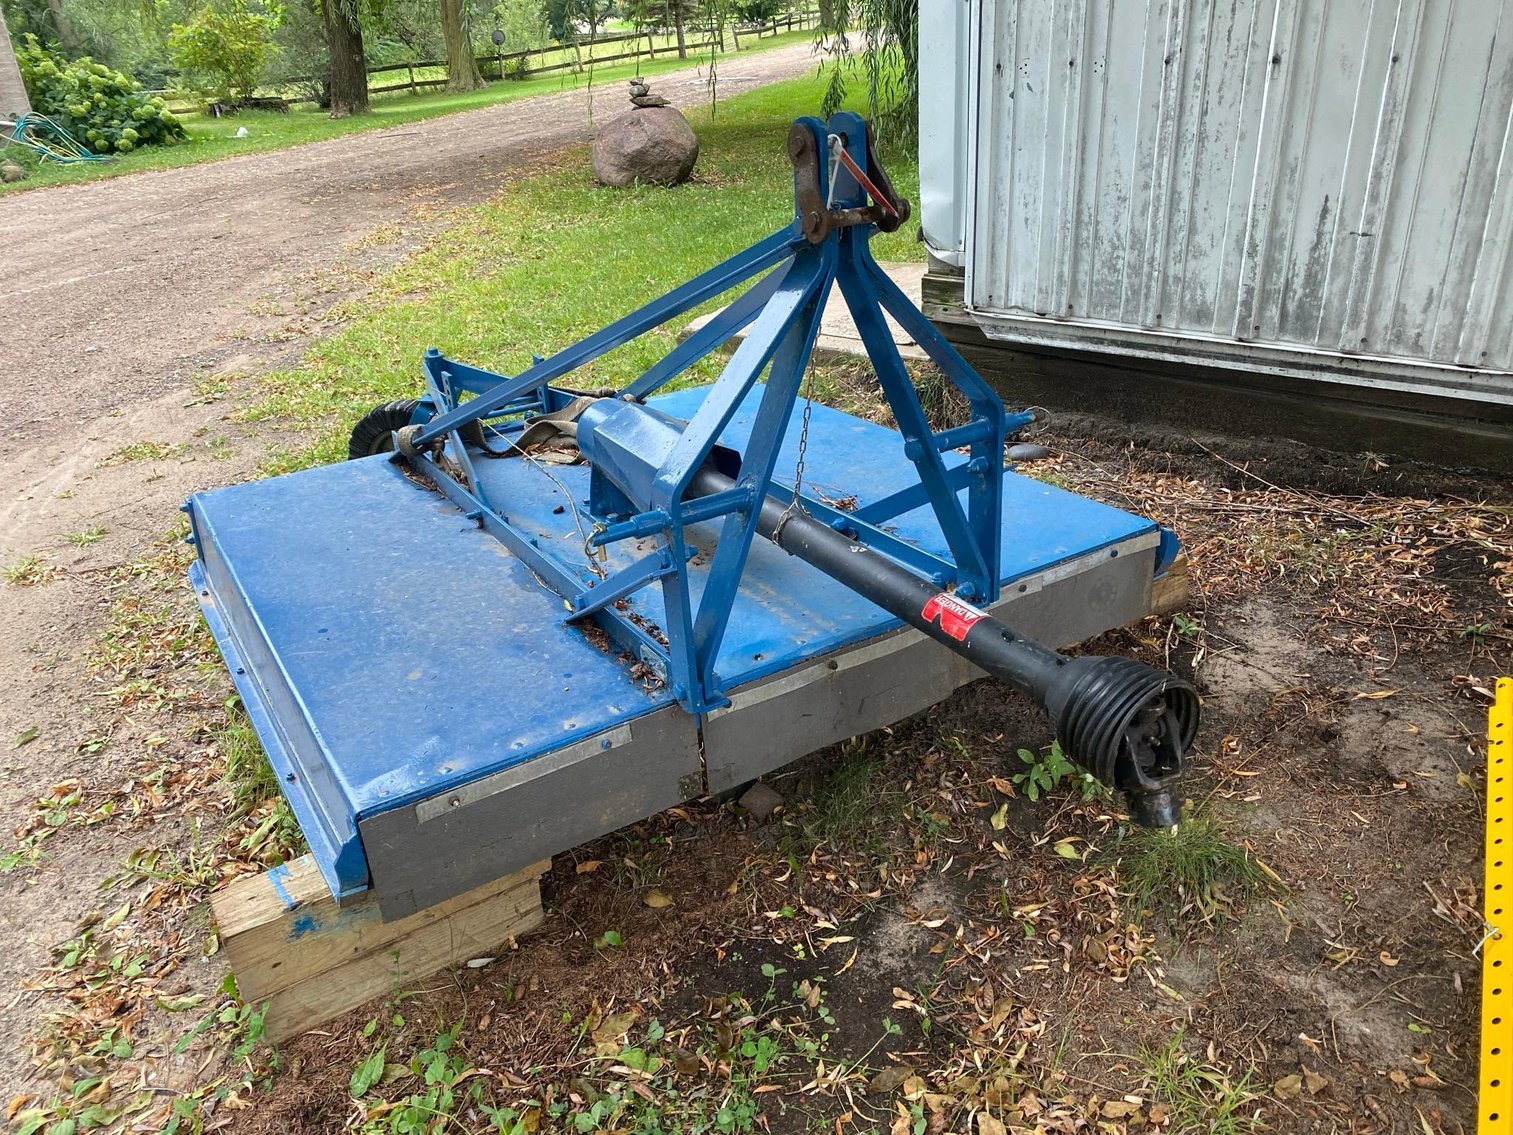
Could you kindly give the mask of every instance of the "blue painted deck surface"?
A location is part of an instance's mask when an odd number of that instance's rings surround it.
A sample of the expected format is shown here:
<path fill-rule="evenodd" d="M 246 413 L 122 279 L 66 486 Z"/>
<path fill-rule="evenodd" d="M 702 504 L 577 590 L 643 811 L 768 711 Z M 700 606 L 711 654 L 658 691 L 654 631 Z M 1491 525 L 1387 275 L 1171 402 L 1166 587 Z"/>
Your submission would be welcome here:
<path fill-rule="evenodd" d="M 328 883 L 340 894 L 363 889 L 368 877 L 356 826 L 358 819 L 433 796 L 674 703 L 666 689 L 646 690 L 623 663 L 562 622 L 561 601 L 438 493 L 412 480 L 383 456 L 200 493 L 190 501 L 201 557 L 192 574 L 213 631 Z M 760 539 L 755 542 L 717 667 L 727 689 L 888 631 L 899 622 L 839 584 Z M 1009 472 L 1005 478 L 1004 583 L 1156 528 L 1152 522 Z M 817 405 L 811 423 L 804 490 L 825 499 L 877 500 L 913 480 L 896 432 Z M 587 498 L 588 469 L 507 459 L 474 462 L 491 505 L 571 564 L 584 564 L 583 541 L 563 492 Z M 893 533 L 941 554 L 946 546 L 927 508 L 890 522 Z M 687 418 L 703 395 L 697 388 L 651 400 L 659 409 Z M 632 598 L 637 611 L 653 624 L 662 622 L 660 590 L 653 585 Z M 742 449 L 755 407 L 753 397 L 725 433 L 724 444 Z M 778 468 L 780 479 L 792 478 L 801 415 L 796 412 Z M 696 579 L 705 568 L 717 525 L 695 529 L 700 554 L 690 566 Z M 612 549 L 606 568 L 613 570 L 637 554 L 634 547 Z"/>

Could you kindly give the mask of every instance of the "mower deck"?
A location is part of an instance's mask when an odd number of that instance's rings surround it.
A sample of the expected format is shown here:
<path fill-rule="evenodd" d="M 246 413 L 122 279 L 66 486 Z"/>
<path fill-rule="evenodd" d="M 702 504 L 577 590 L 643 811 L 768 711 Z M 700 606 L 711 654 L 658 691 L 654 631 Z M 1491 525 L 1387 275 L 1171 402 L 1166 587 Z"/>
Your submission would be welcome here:
<path fill-rule="evenodd" d="M 621 659 L 599 631 L 563 624 L 563 604 L 499 543 L 439 494 L 381 455 L 199 494 L 187 506 L 201 555 L 191 572 L 204 612 L 323 876 L 338 898 L 372 889 L 386 919 L 404 916 L 687 799 L 737 786 L 834 741 L 897 721 L 941 699 L 982 672 L 813 568 L 760 539 L 753 548 L 718 660 L 732 704 L 695 719 L 643 667 Z M 1148 612 L 1161 530 L 1154 523 L 1010 472 L 1005 476 L 1002 532 L 1004 592 L 996 610 L 1029 635 L 1067 646 Z M 808 439 L 805 490 L 841 508 L 882 498 L 910 482 L 896 432 L 816 404 Z M 569 560 L 585 541 L 571 500 L 588 496 L 588 468 L 474 456 L 481 487 L 497 509 Z M 892 533 L 939 554 L 947 549 L 930 509 L 923 507 L 890 523 Z M 686 419 L 704 396 L 702 388 L 651 398 L 650 405 Z M 627 601 L 646 624 L 663 624 L 660 589 L 646 587 Z M 692 528 L 700 550 L 688 567 L 698 589 L 718 525 Z M 723 444 L 743 449 L 760 387 L 724 433 Z M 605 568 L 612 571 L 652 546 L 628 541 L 611 549 Z M 796 413 L 776 468 L 793 471 L 800 427 Z"/>

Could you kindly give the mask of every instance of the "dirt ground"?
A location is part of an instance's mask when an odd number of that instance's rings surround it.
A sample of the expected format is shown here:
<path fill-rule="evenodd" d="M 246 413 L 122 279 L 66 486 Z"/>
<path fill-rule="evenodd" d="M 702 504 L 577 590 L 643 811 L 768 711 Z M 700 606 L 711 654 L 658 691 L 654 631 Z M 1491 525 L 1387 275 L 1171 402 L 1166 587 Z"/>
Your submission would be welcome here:
<path fill-rule="evenodd" d="M 0 463 L 6 490 L 0 502 L 0 566 L 39 554 L 59 573 L 46 587 L 4 587 L 0 604 L 0 833 L 23 827 L 56 784 L 120 780 L 146 755 L 181 756 L 131 720 L 114 720 L 121 699 L 103 696 L 90 655 L 137 562 L 176 525 L 179 504 L 193 491 L 247 477 L 275 437 L 250 433 L 237 419 L 237 398 L 253 375 L 296 361 L 335 304 L 361 293 L 366 280 L 445 221 L 449 209 L 486 199 L 539 158 L 585 138 L 623 103 L 622 83 L 593 93 L 575 90 L 245 158 L 7 196 L 0 205 L 0 300 L 8 328 L 0 337 L 0 414 L 12 443 Z M 99 828 L 51 853 L 45 871 L 0 874 L 0 1047 L 0 1087 L 19 1087 L 30 1079 L 22 1057 L 49 1007 L 20 987 L 48 963 L 50 953 L 99 902 L 99 879 L 134 846 L 133 837 Z M 806 44 L 721 59 L 718 86 L 727 95 L 804 72 L 813 64 Z M 658 75 L 655 89 L 677 105 L 698 105 L 709 97 L 702 67 Z M 181 820 L 164 816 L 165 842 L 183 835 Z"/>
<path fill-rule="evenodd" d="M 1131 902 L 1133 845 L 1114 803 L 1060 788 L 1038 803 L 1025 798 L 1016 750 L 1050 743 L 1044 720 L 1018 696 L 985 681 L 893 729 L 820 754 L 774 780 L 786 807 L 766 823 L 712 801 L 674 810 L 557 858 L 547 882 L 548 921 L 492 965 L 445 974 L 284 1046 L 279 1067 L 219 1010 L 223 970 L 203 899 L 219 880 L 277 858 L 279 842 L 225 784 L 228 681 L 197 620 L 171 536 L 184 495 L 251 474 L 272 439 L 238 420 L 253 375 L 299 356 L 334 301 L 354 295 L 406 242 L 372 251 L 362 238 L 393 222 L 422 233 L 541 154 L 587 135 L 583 96 L 574 93 L 243 160 L 14 196 L 0 203 L 9 327 L 29 329 L 0 339 L 13 444 L 0 520 L 0 565 L 41 554 L 28 581 L 0 586 L 0 852 L 21 856 L 0 875 L 0 1098 L 19 1117 L 71 1092 L 125 1129 L 162 1130 L 175 1100 L 204 1103 L 212 1130 L 319 1133 L 396 1122 L 398 1100 L 421 1089 L 407 1061 L 453 1024 L 465 1078 L 540 1125 L 612 1099 L 620 1129 L 635 1097 L 668 1115 L 664 1129 L 869 1132 L 1249 1131 L 1254 1116 L 1277 1132 L 1467 1132 L 1473 1129 L 1487 689 L 1513 665 L 1513 491 L 1493 480 L 1249 439 L 1165 437 L 1122 445 L 1120 424 L 1083 420 L 1045 437 L 1057 452 L 1034 473 L 1173 525 L 1185 540 L 1196 586 L 1190 611 L 1106 635 L 1087 650 L 1131 653 L 1195 678 L 1206 699 L 1190 794 L 1273 877 L 1247 891 L 1181 895 L 1171 924 Z M 351 1074 L 382 1043 L 394 1059 L 371 1105 L 352 1101 Z M 740 79 L 780 78 L 811 65 L 801 49 L 743 59 Z M 669 97 L 698 102 L 703 81 L 694 73 L 657 80 Z M 626 1066 L 630 1050 L 667 1052 L 665 1075 Z M 443 1129 L 486 1130 L 476 1107 Z M 778 1053 L 772 1074 L 755 1071 L 766 1042 Z M 512 140 L 481 147 L 492 127 Z"/>

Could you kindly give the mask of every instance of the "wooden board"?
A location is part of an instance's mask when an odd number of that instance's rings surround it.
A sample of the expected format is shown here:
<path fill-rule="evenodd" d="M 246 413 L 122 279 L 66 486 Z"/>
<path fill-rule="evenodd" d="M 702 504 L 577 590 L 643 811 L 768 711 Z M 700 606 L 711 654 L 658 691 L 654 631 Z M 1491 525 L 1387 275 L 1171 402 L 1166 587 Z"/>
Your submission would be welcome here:
<path fill-rule="evenodd" d="M 1187 556 L 1179 555 L 1164 575 L 1153 583 L 1150 614 L 1167 615 L 1186 609 L 1190 602 L 1190 592 Z"/>
<path fill-rule="evenodd" d="M 376 899 L 364 897 L 337 905 L 309 855 L 259 875 L 238 879 L 211 896 L 212 911 L 242 999 L 249 1004 L 268 1003 L 264 1029 L 274 1043 L 296 1036 L 374 997 L 390 995 L 446 967 L 478 956 L 491 956 L 512 937 L 534 929 L 543 920 L 538 879 L 551 865 L 545 860 L 405 918 L 383 923 Z"/>

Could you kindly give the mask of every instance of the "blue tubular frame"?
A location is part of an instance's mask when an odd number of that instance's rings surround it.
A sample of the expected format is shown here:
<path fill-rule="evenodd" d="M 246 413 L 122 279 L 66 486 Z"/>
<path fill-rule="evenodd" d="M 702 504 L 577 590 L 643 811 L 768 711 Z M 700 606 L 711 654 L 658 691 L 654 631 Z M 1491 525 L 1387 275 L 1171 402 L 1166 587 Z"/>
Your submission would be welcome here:
<path fill-rule="evenodd" d="M 715 663 L 754 536 L 763 497 L 793 498 L 794 490 L 774 480 L 775 468 L 831 290 L 840 287 L 919 477 L 914 485 L 848 514 L 802 494 L 797 506 L 972 602 L 991 603 L 999 594 L 1003 451 L 1007 434 L 1030 421 L 1030 414 L 1006 414 L 999 398 L 878 267 L 867 246 L 876 226 L 841 215 L 868 207 L 866 189 L 842 166 L 828 167 L 829 139 L 837 136 L 863 172 L 868 163 L 866 123 L 857 115 L 841 112 L 826 123 L 806 116 L 794 125 L 811 133 L 820 160 L 818 193 L 836 224 L 811 241 L 800 220 L 516 376 L 498 375 L 427 352 L 424 373 L 435 413 L 407 438 L 414 467 L 506 546 L 565 602 L 567 619 L 591 618 L 662 677 L 684 708 L 695 715 L 728 703 Z M 535 414 L 560 409 L 575 395 L 552 381 L 757 275 L 762 278 L 618 394 L 619 404 L 638 403 L 746 328 L 750 329 L 688 423 L 670 423 L 636 406 L 621 414 L 602 401 L 579 422 L 582 448 L 599 450 L 586 515 L 595 548 L 627 539 L 654 539 L 658 547 L 604 579 L 586 562 L 560 560 L 510 521 L 508 503 L 484 499 L 463 440 L 464 426 L 487 421 L 509 432 Z M 883 313 L 891 314 L 969 401 L 967 422 L 940 432 L 932 430 Z M 689 500 L 689 487 L 737 410 L 765 372 L 765 385 L 732 491 Z M 892 536 L 880 524 L 925 505 L 934 511 L 951 557 L 938 557 Z M 661 587 L 666 644 L 614 606 L 616 602 L 653 583 Z M 720 524 L 718 544 L 700 589 L 685 568 L 695 551 L 684 533 L 689 524 L 714 521 Z M 812 174 L 795 167 L 796 198 Z M 564 500 L 565 506 L 585 514 L 582 501 Z"/>

